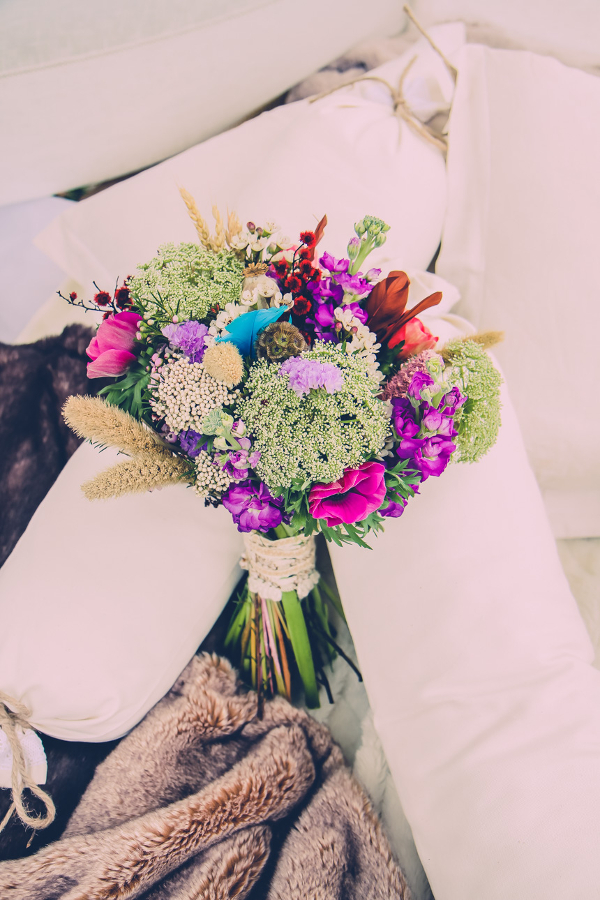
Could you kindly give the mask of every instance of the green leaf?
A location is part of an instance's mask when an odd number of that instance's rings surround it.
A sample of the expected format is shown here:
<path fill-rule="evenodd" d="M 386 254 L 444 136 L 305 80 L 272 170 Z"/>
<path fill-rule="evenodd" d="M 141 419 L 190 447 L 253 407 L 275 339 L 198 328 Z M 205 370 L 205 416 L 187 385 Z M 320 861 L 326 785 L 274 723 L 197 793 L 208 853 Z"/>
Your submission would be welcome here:
<path fill-rule="evenodd" d="M 300 675 L 304 688 L 306 705 L 310 708 L 316 708 L 320 707 L 319 698 L 319 691 L 316 678 L 311 648 L 302 606 L 295 591 L 282 592 L 282 603 L 290 636 L 290 640 Z"/>

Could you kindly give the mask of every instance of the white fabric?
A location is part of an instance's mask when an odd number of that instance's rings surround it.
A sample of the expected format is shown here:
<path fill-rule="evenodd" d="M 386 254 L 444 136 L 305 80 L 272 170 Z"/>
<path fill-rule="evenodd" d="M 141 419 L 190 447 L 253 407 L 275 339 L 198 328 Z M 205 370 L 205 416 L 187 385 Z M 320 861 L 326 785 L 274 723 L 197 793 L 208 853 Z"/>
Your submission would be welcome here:
<path fill-rule="evenodd" d="M 325 212 L 329 219 L 323 245 L 338 256 L 343 255 L 355 221 L 369 211 L 391 224 L 386 245 L 369 258 L 370 266 L 398 256 L 406 267 L 426 269 L 438 246 L 445 209 L 445 165 L 442 153 L 419 137 L 394 115 L 390 93 L 384 86 L 368 82 L 363 85 L 345 88 L 315 103 L 304 101 L 279 107 L 74 206 L 39 237 L 38 243 L 70 276 L 91 291 L 93 280 L 107 285 L 134 271 L 136 266 L 154 256 L 160 243 L 198 239 L 177 188 L 180 184 L 194 195 L 201 213 L 210 221 L 213 203 L 236 210 L 243 221 L 275 221 L 292 238 L 302 228 L 313 227 Z M 442 108 L 450 101 L 454 84 L 439 58 L 423 39 L 404 55 L 374 71 L 395 85 L 412 57 L 417 57 L 406 79 L 406 93 L 421 85 L 420 93 Z M 465 39 L 461 25 L 438 28 L 436 38 L 447 53 L 455 52 Z"/>
<path fill-rule="evenodd" d="M 34 236 L 65 208 L 71 205 L 70 201 L 55 197 L 47 197 L 41 200 L 0 207 L 0 341 L 12 342 L 62 279 L 63 274 L 59 267 L 45 256 L 33 243 Z"/>
<path fill-rule="evenodd" d="M 38 734 L 31 729 L 23 729 L 17 725 L 17 736 L 22 749 L 27 773 L 33 782 L 40 785 L 46 783 L 47 775 L 47 759 L 42 742 Z M 12 785 L 13 752 L 7 736 L 0 726 L 0 788 L 10 789 Z"/>
<path fill-rule="evenodd" d="M 4 123 L 0 157 L 0 204 L 11 203 L 102 181 L 149 166 L 236 123 L 365 37 L 389 35 L 401 29 L 403 17 L 396 0 L 371 0 L 368 17 L 360 0 L 304 0 L 301 7 L 293 0 L 153 0 L 107 0 L 9 0 L 0 5 L 0 120 Z"/>
<path fill-rule="evenodd" d="M 600 79 L 530 53 L 496 50 L 467 44 L 460 55 L 459 78 L 449 125 L 448 205 L 437 271 L 458 286 L 463 297 L 458 310 L 481 329 L 503 329 L 507 336 L 496 352 L 509 380 L 529 456 L 542 489 L 556 537 L 600 536 L 600 396 L 595 387 L 598 377 L 598 334 L 600 330 L 600 285 L 596 263 L 600 241 Z"/>
<path fill-rule="evenodd" d="M 193 491 L 181 485 L 107 501 L 87 501 L 80 490 L 81 483 L 120 459 L 114 451 L 99 452 L 86 443 L 73 456 L 35 514 L 19 543 L 0 571 L 0 683 L 4 691 L 32 708 L 31 724 L 43 732 L 65 740 L 105 741 L 125 734 L 167 692 L 211 628 L 241 574 L 238 564 L 243 544 L 225 509 L 206 508 Z"/>
<path fill-rule="evenodd" d="M 597 37 L 600 32 L 600 4 L 594 0 L 494 0 L 414 0 L 412 7 L 421 22 L 428 28 L 435 23 L 459 20 L 468 23 L 470 36 L 495 46 L 523 49 L 553 56 L 569 65 L 600 70 L 600 44 Z"/>
<path fill-rule="evenodd" d="M 502 427 L 497 445 L 477 466 L 455 465 L 439 479 L 430 478 L 399 520 L 388 523 L 384 534 L 372 540 L 372 552 L 331 547 L 332 560 L 378 732 L 436 900 L 504 900 L 509 897 L 531 900 L 590 900 L 600 882 L 600 673 L 592 667 L 593 650 L 562 571 L 535 479 L 527 461 L 514 411 L 505 391 Z"/>

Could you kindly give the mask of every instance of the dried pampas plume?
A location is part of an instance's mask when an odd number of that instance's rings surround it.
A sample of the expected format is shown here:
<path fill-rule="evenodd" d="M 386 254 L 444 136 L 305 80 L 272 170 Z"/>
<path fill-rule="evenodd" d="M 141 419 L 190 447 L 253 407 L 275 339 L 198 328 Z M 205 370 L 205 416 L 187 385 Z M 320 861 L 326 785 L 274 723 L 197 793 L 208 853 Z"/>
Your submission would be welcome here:
<path fill-rule="evenodd" d="M 213 344 L 206 349 L 203 359 L 204 369 L 208 374 L 218 381 L 233 387 L 241 381 L 244 371 L 242 358 L 237 348 L 233 343 L 224 341 Z"/>
<path fill-rule="evenodd" d="M 81 438 L 97 442 L 105 446 L 112 446 L 131 455 L 154 452 L 171 458 L 171 452 L 154 433 L 126 412 L 98 397 L 82 396 L 70 396 L 63 406 L 63 417 L 68 426 Z"/>
<path fill-rule="evenodd" d="M 100 473 L 92 479 L 81 486 L 84 494 L 88 500 L 115 498 L 130 493 L 141 493 L 178 482 L 187 480 L 190 472 L 189 464 L 184 460 L 174 456 L 166 457 L 153 452 L 139 454 L 135 458 L 124 461 Z"/>
<path fill-rule="evenodd" d="M 466 336 L 464 340 L 472 341 L 480 345 L 483 349 L 487 349 L 503 341 L 505 336 L 503 331 L 486 331 Z M 447 347 L 443 347 L 439 352 L 446 362 L 450 361 L 453 354 Z"/>

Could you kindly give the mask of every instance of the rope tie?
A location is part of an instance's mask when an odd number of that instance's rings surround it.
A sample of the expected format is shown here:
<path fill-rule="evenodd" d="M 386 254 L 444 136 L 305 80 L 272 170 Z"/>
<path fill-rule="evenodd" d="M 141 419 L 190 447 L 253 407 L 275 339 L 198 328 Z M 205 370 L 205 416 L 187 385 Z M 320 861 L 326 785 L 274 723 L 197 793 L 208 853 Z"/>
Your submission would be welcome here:
<path fill-rule="evenodd" d="M 248 586 L 251 591 L 260 595 L 262 599 L 281 600 L 282 592 L 296 591 L 300 599 L 306 597 L 319 581 L 320 576 L 315 567 L 316 557 L 315 535 L 308 536 L 301 534 L 288 538 L 271 541 L 257 533 L 251 532 L 244 534 L 245 551 L 240 561 L 241 567 L 248 570 L 249 574 Z"/>
<path fill-rule="evenodd" d="M 381 77 L 372 75 L 357 76 L 343 81 L 338 85 L 321 93 L 310 99 L 311 104 L 341 89 L 360 82 L 371 81 L 382 84 L 390 91 L 395 115 L 406 123 L 408 127 L 425 140 L 443 152 L 447 151 L 447 140 L 430 126 L 422 122 L 411 108 L 404 95 L 404 84 L 406 77 L 417 58 L 413 57 L 402 72 L 397 88 Z M 457 77 L 457 70 L 448 60 L 417 20 L 409 7 L 405 5 L 403 9 L 416 27 L 427 40 L 433 49 L 440 57 L 455 82 Z"/>
<path fill-rule="evenodd" d="M 12 773 L 11 782 L 12 802 L 4 818 L 0 824 L 0 832 L 4 829 L 15 810 L 24 825 L 34 829 L 42 829 L 48 827 L 54 820 L 56 812 L 51 796 L 32 780 L 28 774 L 26 762 L 17 729 L 24 731 L 32 728 L 28 721 L 32 711 L 21 702 L 0 691 L 0 725 L 6 736 L 12 751 Z M 26 788 L 46 806 L 46 815 L 36 816 L 29 814 L 23 803 L 23 793 Z"/>

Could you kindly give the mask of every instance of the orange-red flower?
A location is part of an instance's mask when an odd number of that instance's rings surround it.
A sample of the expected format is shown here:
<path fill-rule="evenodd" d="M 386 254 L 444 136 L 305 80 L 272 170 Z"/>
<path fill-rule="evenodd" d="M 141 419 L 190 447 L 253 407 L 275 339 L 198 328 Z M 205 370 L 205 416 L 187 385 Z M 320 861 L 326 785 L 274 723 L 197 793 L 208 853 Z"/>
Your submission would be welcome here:
<path fill-rule="evenodd" d="M 410 310 L 406 310 L 410 281 L 405 272 L 394 270 L 382 281 L 376 285 L 364 305 L 368 315 L 368 326 L 370 330 L 376 333 L 378 341 L 382 344 L 392 348 L 405 338 L 403 329 L 406 324 L 424 310 L 438 304 L 442 298 L 441 292 L 436 292 L 421 301 Z"/>

